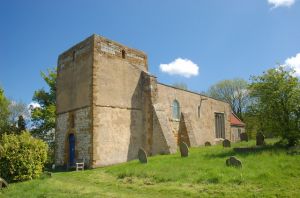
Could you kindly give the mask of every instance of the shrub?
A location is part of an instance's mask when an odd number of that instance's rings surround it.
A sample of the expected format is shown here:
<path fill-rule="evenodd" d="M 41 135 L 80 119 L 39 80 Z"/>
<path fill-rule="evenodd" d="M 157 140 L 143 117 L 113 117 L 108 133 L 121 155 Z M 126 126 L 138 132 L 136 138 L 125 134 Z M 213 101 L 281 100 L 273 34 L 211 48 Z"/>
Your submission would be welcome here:
<path fill-rule="evenodd" d="M 6 180 L 10 182 L 16 181 L 20 181 L 32 179 L 39 176 L 42 172 L 45 163 L 47 158 L 47 151 L 48 147 L 43 141 L 32 137 L 29 132 L 22 132 L 20 135 L 12 134 L 9 135 L 5 134 L 1 137 L 0 142 L 0 175 Z"/>

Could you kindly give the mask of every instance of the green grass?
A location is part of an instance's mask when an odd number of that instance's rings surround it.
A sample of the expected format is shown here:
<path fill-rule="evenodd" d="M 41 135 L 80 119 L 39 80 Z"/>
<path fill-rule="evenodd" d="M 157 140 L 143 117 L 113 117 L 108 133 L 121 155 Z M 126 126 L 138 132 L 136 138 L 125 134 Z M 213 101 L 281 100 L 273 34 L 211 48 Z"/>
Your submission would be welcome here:
<path fill-rule="evenodd" d="M 172 155 L 165 155 L 150 157 L 148 164 L 141 164 L 136 160 L 126 163 L 118 165 L 79 172 L 64 172 L 54 173 L 51 178 L 42 178 L 19 183 L 11 184 L 9 188 L 4 190 L 0 191 L 0 197 L 149 197 L 153 198 L 158 197 L 294 197 L 300 197 L 300 155 L 291 156 L 286 154 L 286 150 L 269 146 L 265 149 L 261 151 L 253 153 L 241 154 L 234 153 L 232 148 L 223 149 L 219 144 L 218 146 L 194 148 L 190 150 L 190 156 L 187 158 L 181 158 L 179 153 Z M 225 159 L 233 154 L 243 162 L 243 168 L 239 169 L 225 166 Z M 254 140 L 247 143 L 232 144 L 234 146 L 250 146 L 255 144 Z M 275 140 L 267 140 L 268 145 L 272 144 Z"/>

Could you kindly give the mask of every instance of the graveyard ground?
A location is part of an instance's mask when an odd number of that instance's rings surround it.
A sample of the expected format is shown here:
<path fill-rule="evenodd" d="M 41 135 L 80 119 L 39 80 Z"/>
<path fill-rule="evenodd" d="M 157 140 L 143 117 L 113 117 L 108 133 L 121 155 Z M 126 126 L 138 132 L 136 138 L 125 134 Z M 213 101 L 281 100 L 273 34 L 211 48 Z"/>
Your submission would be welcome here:
<path fill-rule="evenodd" d="M 0 197 L 131 197 L 232 197 L 300 197 L 300 155 L 287 155 L 285 150 L 281 148 L 270 146 L 259 152 L 242 154 L 235 153 L 232 148 L 239 146 L 246 146 L 255 145 L 255 141 L 250 141 L 234 144 L 229 148 L 224 148 L 220 145 L 209 147 L 203 147 L 190 149 L 190 156 L 186 158 L 181 158 L 179 153 L 172 155 L 165 155 L 150 157 L 147 164 L 141 164 L 136 160 L 126 163 L 109 167 L 99 168 L 82 172 L 55 172 L 51 178 L 43 177 L 30 181 L 12 184 L 7 189 L 0 191 Z M 226 167 L 225 160 L 232 154 L 242 161 L 243 165 L 241 169 L 230 167 Z M 273 144 L 276 140 L 267 140 L 268 145 Z"/>

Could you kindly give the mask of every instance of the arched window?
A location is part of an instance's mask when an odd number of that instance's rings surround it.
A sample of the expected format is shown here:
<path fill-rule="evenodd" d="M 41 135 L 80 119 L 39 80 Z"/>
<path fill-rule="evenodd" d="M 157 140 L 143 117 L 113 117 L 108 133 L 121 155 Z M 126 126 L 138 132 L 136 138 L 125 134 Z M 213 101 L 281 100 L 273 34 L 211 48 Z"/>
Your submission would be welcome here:
<path fill-rule="evenodd" d="M 176 100 L 174 100 L 173 103 L 172 108 L 173 106 L 173 119 L 180 119 L 180 106 L 178 101 Z"/>

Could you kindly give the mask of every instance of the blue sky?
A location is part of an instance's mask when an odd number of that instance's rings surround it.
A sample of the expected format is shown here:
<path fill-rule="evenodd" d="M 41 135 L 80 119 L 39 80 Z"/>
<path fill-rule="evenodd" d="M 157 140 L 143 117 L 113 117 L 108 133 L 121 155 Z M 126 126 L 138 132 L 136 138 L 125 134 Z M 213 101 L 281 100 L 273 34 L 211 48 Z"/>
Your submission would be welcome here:
<path fill-rule="evenodd" d="M 29 103 L 35 90 L 46 86 L 39 73 L 56 65 L 58 55 L 73 45 L 94 33 L 101 35 L 131 47 L 144 51 L 148 56 L 150 72 L 158 77 L 160 82 L 171 84 L 178 82 L 185 82 L 192 91 L 205 91 L 213 84 L 221 80 L 239 77 L 248 80 L 251 75 L 259 75 L 265 70 L 274 66 L 278 63 L 290 63 L 300 70 L 300 4 L 299 0 L 184 0 L 180 1 L 172 0 L 133 0 L 123 1 L 111 0 L 107 1 L 93 0 L 53 0 L 49 1 L 29 0 L 25 1 L 1 0 L 0 8 L 0 84 L 4 89 L 7 96 L 15 100 L 20 100 Z M 161 64 L 169 66 L 163 71 L 159 68 Z M 179 65 L 174 60 L 181 60 Z M 170 75 L 170 73 L 177 73 L 177 75 Z M 197 74 L 195 68 L 199 68 Z"/>

